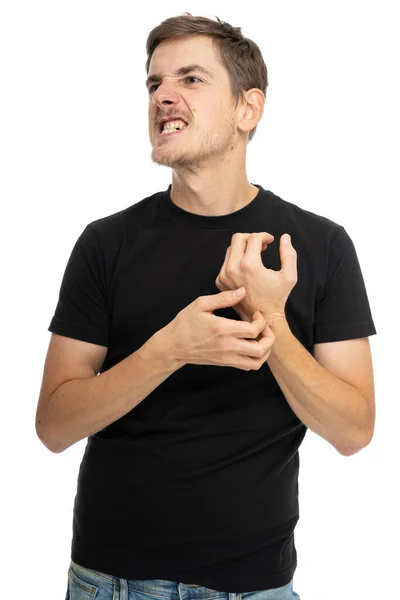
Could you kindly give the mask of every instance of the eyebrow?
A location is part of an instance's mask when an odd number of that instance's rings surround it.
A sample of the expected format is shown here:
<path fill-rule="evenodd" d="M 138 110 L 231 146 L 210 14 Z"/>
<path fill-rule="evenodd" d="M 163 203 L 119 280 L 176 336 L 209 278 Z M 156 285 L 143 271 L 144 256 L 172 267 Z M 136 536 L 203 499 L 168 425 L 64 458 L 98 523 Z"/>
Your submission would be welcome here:
<path fill-rule="evenodd" d="M 173 76 L 181 76 L 186 75 L 193 72 L 198 72 L 203 73 L 209 77 L 213 78 L 213 74 L 207 69 L 201 65 L 197 64 L 192 64 L 185 66 L 181 67 L 172 73 Z M 148 90 L 149 84 L 158 82 L 163 79 L 161 74 L 153 74 L 147 78 L 145 85 Z"/>

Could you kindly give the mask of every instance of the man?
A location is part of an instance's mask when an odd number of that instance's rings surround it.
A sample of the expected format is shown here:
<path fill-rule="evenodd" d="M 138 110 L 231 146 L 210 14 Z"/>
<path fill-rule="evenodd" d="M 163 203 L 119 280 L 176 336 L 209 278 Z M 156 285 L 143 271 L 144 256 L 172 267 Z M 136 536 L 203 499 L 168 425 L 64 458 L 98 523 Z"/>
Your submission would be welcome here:
<path fill-rule="evenodd" d="M 290 203 L 246 178 L 246 148 L 263 114 L 268 74 L 258 46 L 229 24 L 187 14 L 164 21 L 148 35 L 147 86 L 149 97 L 149 130 L 153 161 L 172 168 L 172 183 L 166 191 L 156 193 L 119 212 L 88 224 L 75 244 L 62 281 L 58 305 L 48 330 L 52 332 L 38 405 L 36 429 L 41 440 L 52 452 L 61 452 L 79 440 L 89 437 L 80 470 L 74 510 L 72 551 L 68 588 L 112 598 L 116 588 L 124 599 L 135 591 L 150 595 L 231 595 L 268 590 L 270 599 L 300 598 L 292 589 L 297 560 L 293 531 L 298 520 L 299 448 L 308 427 L 328 441 L 341 455 L 350 456 L 365 447 L 372 439 L 375 416 L 373 373 L 368 336 L 376 333 L 354 244 L 342 226 Z"/>

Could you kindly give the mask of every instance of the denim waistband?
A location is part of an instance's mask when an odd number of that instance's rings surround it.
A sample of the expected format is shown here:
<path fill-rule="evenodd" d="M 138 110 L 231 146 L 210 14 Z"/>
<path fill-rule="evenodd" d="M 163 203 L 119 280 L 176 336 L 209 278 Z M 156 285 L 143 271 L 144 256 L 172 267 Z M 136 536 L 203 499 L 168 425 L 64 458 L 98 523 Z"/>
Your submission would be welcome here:
<path fill-rule="evenodd" d="M 154 595 L 171 600 L 198 600 L 206 598 L 209 599 L 242 600 L 242 593 L 230 593 L 212 589 L 195 584 L 171 581 L 159 579 L 143 580 L 129 580 L 120 578 L 98 571 L 79 565 L 71 560 L 70 568 L 77 576 L 81 575 L 88 583 L 101 588 L 105 585 L 110 586 L 114 591 L 115 598 L 119 593 L 118 600 L 128 600 L 128 590 L 133 588 L 138 591 L 148 594 Z"/>

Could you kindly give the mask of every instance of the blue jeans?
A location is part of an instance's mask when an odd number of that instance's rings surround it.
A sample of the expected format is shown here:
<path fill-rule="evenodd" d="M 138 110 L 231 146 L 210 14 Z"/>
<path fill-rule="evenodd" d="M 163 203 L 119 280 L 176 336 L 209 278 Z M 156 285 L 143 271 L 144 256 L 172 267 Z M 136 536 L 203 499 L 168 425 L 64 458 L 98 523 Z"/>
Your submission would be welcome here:
<path fill-rule="evenodd" d="M 251 592 L 227 593 L 192 584 L 187 584 L 158 579 L 154 580 L 129 580 L 116 577 L 83 567 L 71 561 L 68 573 L 68 587 L 65 600 L 139 600 L 154 600 L 159 597 L 168 600 L 276 600 L 300 600 L 300 596 L 293 590 L 293 578 L 287 585 L 277 588 Z"/>

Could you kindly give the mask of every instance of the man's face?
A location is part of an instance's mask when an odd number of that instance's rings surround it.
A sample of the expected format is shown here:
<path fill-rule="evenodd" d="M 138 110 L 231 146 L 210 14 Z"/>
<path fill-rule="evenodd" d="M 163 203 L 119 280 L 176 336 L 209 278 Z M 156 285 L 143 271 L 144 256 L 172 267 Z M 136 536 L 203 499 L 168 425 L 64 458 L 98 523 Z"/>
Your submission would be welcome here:
<path fill-rule="evenodd" d="M 149 102 L 149 134 L 152 147 L 151 159 L 156 163 L 177 169 L 185 168 L 193 171 L 207 164 L 212 157 L 221 157 L 233 146 L 232 142 L 237 134 L 235 104 L 230 85 L 228 73 L 215 52 L 211 37 L 202 35 L 183 39 L 163 42 L 155 49 L 150 63 L 148 77 L 158 76 L 148 82 Z M 160 119 L 178 115 L 188 124 L 185 128 L 175 133 L 160 133 Z M 208 70 L 210 75 L 195 68 L 189 72 L 174 75 L 174 71 L 190 65 L 199 65 Z"/>

